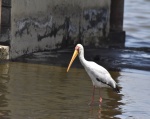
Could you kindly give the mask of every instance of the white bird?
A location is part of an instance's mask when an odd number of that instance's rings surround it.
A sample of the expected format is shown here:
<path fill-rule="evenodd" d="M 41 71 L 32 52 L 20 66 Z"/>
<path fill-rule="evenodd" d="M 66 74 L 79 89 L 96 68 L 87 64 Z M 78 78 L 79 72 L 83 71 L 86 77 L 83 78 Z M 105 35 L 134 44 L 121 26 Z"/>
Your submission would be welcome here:
<path fill-rule="evenodd" d="M 103 67 L 92 61 L 87 61 L 84 57 L 84 49 L 82 45 L 81 44 L 77 44 L 75 48 L 75 50 L 73 54 L 72 58 L 68 66 L 67 71 L 68 72 L 71 66 L 77 55 L 79 55 L 79 59 L 81 63 L 85 69 L 92 81 L 93 85 L 93 92 L 92 99 L 90 105 L 92 105 L 94 101 L 94 98 L 95 88 L 107 87 L 111 87 L 112 88 L 117 92 L 119 93 L 120 92 L 118 87 L 116 83 L 111 76 L 107 70 Z M 101 106 L 102 103 L 102 99 L 101 96 L 99 100 Z"/>

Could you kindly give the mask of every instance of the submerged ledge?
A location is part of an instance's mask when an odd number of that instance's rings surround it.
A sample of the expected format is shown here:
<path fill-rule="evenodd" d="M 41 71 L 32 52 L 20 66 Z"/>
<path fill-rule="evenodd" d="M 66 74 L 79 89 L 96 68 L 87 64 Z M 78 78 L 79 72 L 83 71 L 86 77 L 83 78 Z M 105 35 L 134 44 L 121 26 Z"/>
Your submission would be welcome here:
<path fill-rule="evenodd" d="M 137 69 L 142 70 L 146 70 L 150 71 L 150 51 L 149 49 L 143 50 L 143 47 L 140 51 L 140 49 L 130 48 L 118 49 L 120 48 L 107 48 L 93 49 L 85 48 L 85 57 L 87 60 L 94 61 L 109 70 L 119 70 L 123 68 Z M 69 63 L 73 53 L 73 50 L 74 48 L 70 49 L 60 50 L 54 51 L 50 51 L 38 52 L 26 55 L 23 56 L 13 60 L 14 61 L 24 62 L 31 63 L 45 64 L 52 65 L 62 66 L 67 67 Z M 73 67 L 82 67 L 78 59 L 78 57 L 74 62 L 72 66 Z"/>

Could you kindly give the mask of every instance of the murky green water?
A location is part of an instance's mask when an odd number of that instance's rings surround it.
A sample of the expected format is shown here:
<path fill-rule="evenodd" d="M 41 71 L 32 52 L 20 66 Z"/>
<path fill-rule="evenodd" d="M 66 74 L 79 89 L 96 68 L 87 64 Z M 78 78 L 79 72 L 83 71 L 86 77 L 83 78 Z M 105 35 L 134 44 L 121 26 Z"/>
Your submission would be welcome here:
<path fill-rule="evenodd" d="M 84 69 L 75 68 L 71 68 L 70 72 L 66 73 L 66 67 L 58 67 L 47 65 L 10 62 L 7 63 L 0 64 L 0 119 L 95 119 L 102 118 L 100 119 L 121 118 L 138 118 L 147 119 L 150 115 L 150 105 L 149 101 L 150 97 L 149 87 L 150 83 L 149 76 L 150 78 L 149 72 L 127 69 L 120 72 L 110 72 L 112 76 L 116 79 L 119 84 L 121 88 L 121 93 L 117 94 L 110 89 L 102 89 L 103 103 L 101 109 L 98 105 L 99 93 L 98 89 L 95 96 L 95 104 L 91 107 L 87 105 L 90 101 L 92 92 L 92 84 Z"/>

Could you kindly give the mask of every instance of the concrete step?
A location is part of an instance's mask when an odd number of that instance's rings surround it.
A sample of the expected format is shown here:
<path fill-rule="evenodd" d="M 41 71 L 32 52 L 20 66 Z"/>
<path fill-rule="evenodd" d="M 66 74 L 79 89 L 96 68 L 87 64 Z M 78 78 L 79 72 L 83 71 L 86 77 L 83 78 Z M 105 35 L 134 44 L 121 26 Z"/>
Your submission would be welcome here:
<path fill-rule="evenodd" d="M 0 45 L 0 60 L 8 60 L 9 58 L 9 46 L 6 46 Z"/>

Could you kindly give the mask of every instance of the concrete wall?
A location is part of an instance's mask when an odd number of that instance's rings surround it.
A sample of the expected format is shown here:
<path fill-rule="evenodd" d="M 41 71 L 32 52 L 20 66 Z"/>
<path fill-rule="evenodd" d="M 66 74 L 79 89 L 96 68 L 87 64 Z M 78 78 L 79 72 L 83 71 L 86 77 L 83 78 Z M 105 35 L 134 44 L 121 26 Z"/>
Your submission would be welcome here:
<path fill-rule="evenodd" d="M 87 46 L 89 45 L 95 47 L 100 47 L 103 45 L 102 41 L 107 39 L 109 32 L 109 28 L 110 6 L 110 0 L 12 0 L 11 5 L 11 29 L 10 58 L 15 58 L 24 54 L 28 54 L 32 52 L 41 51 L 52 49 L 66 48 L 72 46 L 77 43 L 81 43 Z"/>

